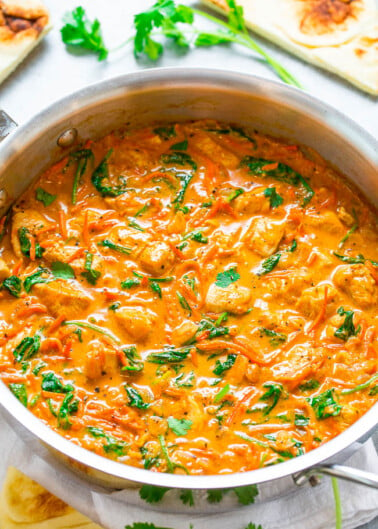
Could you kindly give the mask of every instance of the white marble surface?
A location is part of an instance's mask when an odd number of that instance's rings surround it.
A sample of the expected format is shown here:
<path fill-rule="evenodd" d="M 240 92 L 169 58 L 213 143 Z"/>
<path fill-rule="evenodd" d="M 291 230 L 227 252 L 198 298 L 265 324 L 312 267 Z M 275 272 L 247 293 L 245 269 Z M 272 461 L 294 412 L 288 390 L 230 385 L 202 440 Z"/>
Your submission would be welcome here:
<path fill-rule="evenodd" d="M 69 55 L 60 39 L 61 18 L 64 13 L 80 4 L 86 9 L 91 19 L 96 16 L 102 21 L 104 38 L 109 47 L 115 47 L 130 36 L 133 14 L 151 5 L 152 0 L 139 0 L 135 2 L 131 0 L 81 0 L 44 0 L 51 11 L 54 28 L 42 43 L 14 73 L 0 87 L 0 107 L 10 114 L 16 122 L 22 123 L 49 104 L 67 94 L 91 83 L 117 75 L 140 69 L 154 67 L 154 64 L 144 60 L 137 62 L 134 58 L 130 44 L 105 62 L 98 62 L 94 56 L 84 54 L 77 56 Z M 378 136 L 378 108 L 377 99 L 360 91 L 341 79 L 305 63 L 257 37 L 256 39 L 291 72 L 295 75 L 309 93 L 316 96 L 344 112 L 374 135 Z M 252 54 L 236 48 L 217 47 L 216 49 L 205 49 L 193 50 L 186 54 L 179 54 L 169 50 L 156 65 L 165 67 L 174 66 L 202 66 L 220 68 L 252 73 L 267 78 L 276 79 L 275 74 L 262 63 L 252 58 Z M 364 529 L 378 529 L 378 518 L 372 522 Z M 208 23 L 201 21 L 201 26 L 206 27 Z"/>

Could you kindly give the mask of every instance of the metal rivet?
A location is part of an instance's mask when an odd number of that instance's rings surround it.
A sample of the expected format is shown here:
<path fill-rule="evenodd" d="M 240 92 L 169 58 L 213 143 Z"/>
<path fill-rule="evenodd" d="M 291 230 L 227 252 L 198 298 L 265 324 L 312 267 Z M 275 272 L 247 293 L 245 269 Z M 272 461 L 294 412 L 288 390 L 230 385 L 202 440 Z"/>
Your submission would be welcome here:
<path fill-rule="evenodd" d="M 4 205 L 5 206 L 7 198 L 7 193 L 5 189 L 0 189 L 0 207 L 1 209 Z"/>
<path fill-rule="evenodd" d="M 320 484 L 320 480 L 318 476 L 314 475 L 311 475 L 308 480 L 310 484 L 312 487 L 316 486 Z"/>
<path fill-rule="evenodd" d="M 71 147 L 75 141 L 77 137 L 78 133 L 77 129 L 73 128 L 70 128 L 61 133 L 57 140 L 57 142 L 58 146 L 64 148 Z"/>

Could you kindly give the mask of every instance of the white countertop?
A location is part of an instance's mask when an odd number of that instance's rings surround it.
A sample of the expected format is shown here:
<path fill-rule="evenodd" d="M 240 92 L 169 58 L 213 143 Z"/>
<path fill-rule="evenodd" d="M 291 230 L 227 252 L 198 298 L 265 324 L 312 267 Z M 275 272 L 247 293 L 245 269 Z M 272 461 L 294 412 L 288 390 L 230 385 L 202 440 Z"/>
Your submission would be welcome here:
<path fill-rule="evenodd" d="M 44 0 L 51 12 L 54 26 L 52 31 L 24 62 L 0 87 L 0 108 L 4 109 L 17 123 L 22 123 L 49 104 L 62 97 L 91 83 L 117 75 L 154 66 L 201 66 L 227 69 L 252 73 L 266 78 L 277 79 L 276 75 L 267 66 L 252 58 L 252 54 L 240 48 L 231 49 L 223 47 L 193 50 L 186 54 L 178 54 L 173 51 L 166 52 L 163 58 L 156 63 L 145 60 L 135 61 L 130 44 L 106 62 L 98 62 L 95 56 L 85 54 L 78 56 L 69 55 L 61 40 L 59 31 L 63 13 L 79 5 L 87 9 L 90 19 L 97 17 L 102 23 L 104 39 L 110 49 L 115 47 L 130 36 L 133 14 L 146 8 L 152 4 L 152 0 L 106 0 Z M 378 108 L 377 99 L 359 90 L 340 78 L 301 61 L 260 38 L 255 38 L 298 79 L 309 93 L 323 100 L 348 115 L 375 136 L 378 136 Z M 378 518 L 366 527 L 366 529 L 378 529 Z M 205 27 L 209 24 L 200 22 Z"/>

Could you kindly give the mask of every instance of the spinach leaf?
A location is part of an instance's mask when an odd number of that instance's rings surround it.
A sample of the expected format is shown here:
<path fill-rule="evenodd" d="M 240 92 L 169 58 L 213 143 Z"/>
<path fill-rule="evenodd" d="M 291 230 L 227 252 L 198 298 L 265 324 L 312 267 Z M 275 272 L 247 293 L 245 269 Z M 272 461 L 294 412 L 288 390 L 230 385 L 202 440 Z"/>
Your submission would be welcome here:
<path fill-rule="evenodd" d="M 294 423 L 295 425 L 300 427 L 303 426 L 307 426 L 309 423 L 309 418 L 304 416 L 305 415 L 301 414 L 295 413 L 295 418 Z"/>
<path fill-rule="evenodd" d="M 114 453 L 118 456 L 124 455 L 125 450 L 127 447 L 127 443 L 104 432 L 105 431 L 101 428 L 89 426 L 87 429 L 92 436 L 96 438 L 103 438 L 107 441 L 103 446 L 104 451 L 107 453 Z"/>
<path fill-rule="evenodd" d="M 32 236 L 29 231 L 26 227 L 21 227 L 18 231 L 18 236 L 20 244 L 21 252 L 25 255 L 29 257 L 30 257 L 30 253 L 31 243 L 29 239 L 28 235 Z M 35 257 L 37 258 L 41 258 L 44 251 L 44 248 L 41 247 L 38 242 L 35 242 Z"/>
<path fill-rule="evenodd" d="M 14 349 L 13 354 L 15 358 L 16 362 L 19 362 L 28 360 L 34 356 L 38 353 L 40 347 L 40 343 L 41 339 L 40 334 L 36 333 L 34 337 L 27 337 L 23 338 L 16 348 Z"/>
<path fill-rule="evenodd" d="M 97 167 L 92 174 L 91 179 L 92 183 L 99 193 L 104 197 L 115 197 L 123 194 L 125 190 L 124 186 L 116 185 L 118 186 L 113 186 L 109 185 L 109 175 L 108 161 L 113 152 L 113 149 L 110 149 Z M 108 185 L 104 184 L 104 181 L 108 183 Z"/>
<path fill-rule="evenodd" d="M 180 436 L 184 436 L 187 434 L 191 427 L 193 423 L 191 420 L 185 419 L 176 419 L 172 417 L 169 417 L 167 421 L 169 427 L 176 435 Z"/>
<path fill-rule="evenodd" d="M 179 363 L 187 358 L 190 352 L 190 347 L 188 348 L 175 349 L 173 348 L 168 348 L 160 352 L 152 353 L 148 355 L 147 360 L 152 363 L 162 364 L 171 363 Z"/>
<path fill-rule="evenodd" d="M 195 172 L 197 169 L 197 165 L 195 161 L 191 157 L 191 156 L 186 153 L 182 152 L 174 152 L 172 153 L 165 153 L 161 155 L 160 159 L 161 163 L 165 165 L 182 166 L 191 166 Z"/>
<path fill-rule="evenodd" d="M 53 274 L 56 278 L 69 279 L 75 279 L 75 274 L 73 268 L 67 263 L 65 263 L 58 261 L 52 263 L 51 268 Z"/>
<path fill-rule="evenodd" d="M 273 270 L 275 268 L 279 261 L 281 256 L 281 253 L 277 252 L 266 259 L 262 262 L 256 270 L 255 273 L 256 275 L 261 276 L 267 274 Z"/>
<path fill-rule="evenodd" d="M 49 193 L 39 186 L 36 190 L 35 196 L 38 201 L 42 202 L 45 207 L 49 206 L 50 205 L 54 202 L 57 197 L 57 195 L 53 195 Z"/>
<path fill-rule="evenodd" d="M 94 161 L 94 157 L 93 152 L 89 149 L 80 149 L 80 150 L 70 153 L 70 156 L 68 166 L 73 162 L 77 162 L 77 167 L 74 176 L 72 191 L 71 196 L 72 203 L 75 205 L 77 202 L 77 194 L 81 179 L 85 173 L 87 166 L 89 160 Z"/>
<path fill-rule="evenodd" d="M 138 373 L 142 371 L 144 367 L 144 362 L 140 361 L 140 357 L 137 352 L 136 346 L 131 346 L 127 348 L 123 348 L 122 351 L 129 362 L 129 365 L 122 366 L 121 371 L 125 371 L 133 373 Z"/>
<path fill-rule="evenodd" d="M 94 255 L 87 251 L 86 255 L 84 267 L 86 271 L 81 273 L 81 274 L 90 284 L 95 285 L 98 279 L 101 275 L 100 271 L 95 270 L 92 268 L 93 256 Z"/>
<path fill-rule="evenodd" d="M 356 329 L 353 323 L 354 311 L 345 311 L 343 307 L 339 307 L 337 310 L 337 313 L 342 316 L 345 315 L 345 319 L 343 324 L 335 331 L 334 336 L 346 342 L 351 336 L 356 336 L 361 328 L 360 326 Z"/>
<path fill-rule="evenodd" d="M 118 245 L 107 239 L 103 239 L 105 240 L 99 242 L 97 246 L 106 247 L 113 250 L 127 255 L 131 253 L 132 249 L 124 246 Z"/>
<path fill-rule="evenodd" d="M 287 340 L 287 336 L 286 334 L 277 332 L 263 327 L 264 328 L 260 328 L 260 331 L 271 339 L 269 341 L 273 347 L 277 347 L 283 343 Z"/>
<path fill-rule="evenodd" d="M 61 36 L 64 43 L 69 47 L 77 47 L 88 51 L 97 55 L 100 62 L 108 57 L 108 50 L 104 43 L 101 31 L 101 23 L 96 19 L 92 22 L 88 19 L 84 8 L 80 6 L 76 8 L 71 12 L 66 13 L 63 19 L 64 25 L 61 29 Z"/>
<path fill-rule="evenodd" d="M 122 282 L 121 283 L 121 288 L 125 289 L 129 289 L 133 287 L 138 286 L 140 285 L 140 281 L 138 279 L 130 278 L 129 278 Z"/>
<path fill-rule="evenodd" d="M 165 126 L 157 127 L 152 131 L 156 134 L 159 135 L 161 139 L 165 141 L 169 140 L 171 138 L 176 136 L 175 128 L 173 124 L 172 126 Z"/>
<path fill-rule="evenodd" d="M 334 398 L 334 389 L 329 389 L 324 392 L 314 397 L 310 397 L 306 399 L 310 404 L 314 410 L 316 415 L 317 419 L 325 419 L 333 416 L 337 416 L 341 413 L 342 406 L 337 403 Z"/>
<path fill-rule="evenodd" d="M 339 259 L 344 262 L 351 264 L 364 264 L 366 261 L 370 261 L 374 266 L 378 266 L 378 262 L 374 261 L 370 259 L 366 259 L 362 254 L 359 254 L 355 257 L 348 256 L 339 254 L 337 252 L 333 252 L 334 255 Z"/>
<path fill-rule="evenodd" d="M 139 409 L 145 409 L 149 408 L 150 404 L 144 402 L 142 397 L 139 392 L 135 389 L 129 386 L 125 385 L 124 387 L 129 398 L 129 406 L 135 407 Z"/>
<path fill-rule="evenodd" d="M 78 399 L 73 400 L 74 396 L 73 392 L 69 392 L 64 398 L 62 403 L 57 414 L 58 422 L 58 426 L 63 429 L 66 430 L 70 429 L 72 425 L 71 421 L 69 420 L 69 416 L 77 412 L 78 411 L 79 401 Z"/>
<path fill-rule="evenodd" d="M 46 278 L 46 274 L 50 274 L 48 270 L 40 267 L 36 272 L 25 278 L 23 283 L 26 292 L 29 293 L 33 285 L 37 284 L 38 283 L 46 283 L 50 281 L 51 281 L 51 277 L 47 276 Z"/>
<path fill-rule="evenodd" d="M 23 404 L 26 408 L 28 403 L 27 390 L 25 384 L 13 383 L 9 383 L 9 388 L 11 391 L 22 404 Z"/>
<path fill-rule="evenodd" d="M 230 369 L 234 364 L 236 360 L 237 356 L 236 354 L 229 354 L 224 362 L 222 362 L 219 360 L 217 360 L 213 372 L 216 376 L 223 376 L 225 372 L 226 371 Z"/>
<path fill-rule="evenodd" d="M 311 379 L 309 380 L 304 382 L 303 384 L 299 385 L 299 390 L 302 391 L 307 391 L 311 390 L 316 389 L 320 386 L 320 384 L 317 380 L 313 379 Z"/>
<path fill-rule="evenodd" d="M 54 372 L 49 372 L 45 373 L 42 373 L 42 382 L 41 386 L 42 390 L 55 393 L 69 393 L 73 392 L 74 388 L 71 384 L 64 385 L 60 379 L 56 376 Z"/>
<path fill-rule="evenodd" d="M 270 401 L 270 404 L 263 411 L 263 415 L 268 415 L 277 404 L 279 399 L 283 393 L 283 388 L 282 384 L 278 383 L 269 382 L 262 385 L 268 390 L 261 396 L 259 400 L 266 401 Z"/>
<path fill-rule="evenodd" d="M 171 150 L 178 151 L 183 151 L 187 150 L 188 146 L 188 140 L 186 139 L 181 142 L 175 144 L 171 146 Z"/>
<path fill-rule="evenodd" d="M 192 313 L 191 308 L 186 299 L 179 291 L 176 291 L 176 294 L 178 298 L 180 304 L 183 309 L 188 311 L 189 312 L 189 316 L 191 316 Z"/>
<path fill-rule="evenodd" d="M 20 296 L 22 286 L 22 282 L 20 278 L 16 276 L 12 275 L 4 280 L 2 284 L 3 288 L 7 289 L 10 294 L 18 299 Z"/>
<path fill-rule="evenodd" d="M 217 279 L 216 277 L 215 285 L 222 288 L 226 288 L 234 282 L 236 282 L 239 278 L 240 280 L 240 274 L 236 271 L 236 267 L 233 267 L 223 272 L 217 274 Z"/>
<path fill-rule="evenodd" d="M 271 187 L 264 190 L 264 196 L 269 198 L 271 208 L 276 208 L 280 206 L 283 202 L 283 197 L 278 194 L 275 187 Z"/>

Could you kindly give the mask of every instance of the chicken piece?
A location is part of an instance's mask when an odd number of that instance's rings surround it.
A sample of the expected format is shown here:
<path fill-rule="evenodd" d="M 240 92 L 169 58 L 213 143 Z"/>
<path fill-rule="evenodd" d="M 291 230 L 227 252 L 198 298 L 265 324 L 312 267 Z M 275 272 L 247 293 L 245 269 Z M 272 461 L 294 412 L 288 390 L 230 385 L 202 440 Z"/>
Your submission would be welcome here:
<path fill-rule="evenodd" d="M 157 315 L 143 307 L 133 306 L 131 307 L 122 307 L 117 310 L 114 315 L 115 318 L 119 324 L 126 332 L 130 338 L 136 341 L 144 341 L 152 329 Z"/>
<path fill-rule="evenodd" d="M 265 218 L 259 218 L 253 220 L 249 229 L 246 235 L 246 243 L 247 247 L 263 257 L 267 257 L 275 253 L 284 234 L 284 226 L 281 224 Z"/>
<path fill-rule="evenodd" d="M 41 302 L 46 305 L 49 311 L 53 316 L 57 317 L 63 314 L 66 318 L 71 319 L 77 317 L 82 317 L 84 312 L 88 309 L 93 298 L 77 284 L 62 280 L 57 280 L 47 283 L 41 283 L 33 285 L 33 293 L 38 296 Z"/>
<path fill-rule="evenodd" d="M 38 211 L 31 209 L 27 210 L 18 210 L 13 214 L 11 234 L 11 240 L 14 252 L 18 258 L 23 256 L 21 249 L 18 233 L 18 230 L 23 227 L 27 228 L 31 234 L 42 227 L 46 226 L 50 224 Z"/>
<path fill-rule="evenodd" d="M 315 318 L 320 312 L 324 302 L 326 285 L 327 287 L 327 313 L 333 311 L 334 305 L 339 296 L 335 288 L 331 285 L 322 284 L 317 286 L 306 289 L 302 293 L 296 304 L 296 309 L 309 318 Z"/>
<path fill-rule="evenodd" d="M 308 269 L 301 268 L 292 271 L 283 278 L 276 278 L 274 277 L 269 279 L 266 284 L 267 296 L 273 299 L 280 298 L 286 303 L 295 303 L 298 299 L 306 287 L 310 286 L 312 282 L 311 275 Z"/>
<path fill-rule="evenodd" d="M 337 213 L 339 218 L 346 226 L 351 227 L 356 222 L 352 215 L 348 213 L 344 207 L 342 206 L 337 209 Z"/>
<path fill-rule="evenodd" d="M 235 314 L 241 314 L 247 311 L 251 297 L 251 289 L 233 283 L 225 288 L 220 287 L 213 283 L 209 288 L 206 297 L 206 305 L 208 311 L 219 313 L 226 311 Z"/>
<path fill-rule="evenodd" d="M 356 264 L 352 265 L 342 265 L 338 266 L 333 275 L 333 281 L 335 285 L 350 296 L 356 304 L 363 308 L 367 308 L 376 306 L 378 302 L 378 287 L 374 279 L 365 265 L 361 264 Z"/>
<path fill-rule="evenodd" d="M 332 211 L 325 211 L 321 213 L 311 210 L 304 216 L 303 225 L 307 231 L 312 232 L 315 230 L 340 235 L 344 232 L 344 228 L 337 215 Z"/>
<path fill-rule="evenodd" d="M 289 351 L 285 353 L 285 360 L 274 365 L 272 369 L 274 380 L 282 382 L 286 384 L 292 389 L 298 386 L 302 381 L 315 373 L 320 368 L 324 361 L 326 354 L 325 349 L 321 347 L 315 348 L 307 344 L 295 345 Z"/>
<path fill-rule="evenodd" d="M 171 270 L 175 260 L 175 255 L 169 245 L 164 242 L 156 241 L 158 242 L 153 242 L 147 245 L 139 256 L 141 266 L 145 268 L 143 269 L 154 276 L 160 276 Z"/>
<path fill-rule="evenodd" d="M 242 355 L 238 355 L 233 366 L 226 372 L 225 379 L 229 384 L 237 385 L 241 383 L 244 377 L 249 365 L 249 361 L 246 357 Z"/>
<path fill-rule="evenodd" d="M 230 151 L 222 147 L 207 134 L 202 131 L 197 131 L 191 138 L 191 144 L 202 152 L 211 159 L 216 161 L 221 164 L 225 167 L 229 169 L 236 169 L 239 165 L 239 158 Z"/>
<path fill-rule="evenodd" d="M 184 213 L 180 211 L 177 211 L 173 217 L 167 224 L 166 228 L 168 233 L 171 234 L 180 234 L 185 232 L 186 228 L 186 218 Z"/>
<path fill-rule="evenodd" d="M 90 344 L 85 356 L 84 373 L 88 379 L 93 381 L 102 377 L 105 365 L 105 353 L 103 344 L 96 341 Z"/>
<path fill-rule="evenodd" d="M 263 192 L 258 193 L 251 191 L 242 194 L 237 197 L 233 202 L 233 206 L 235 210 L 240 213 L 245 213 L 250 215 L 262 213 L 267 213 L 270 208 L 269 198 L 265 196 Z"/>
<path fill-rule="evenodd" d="M 0 281 L 2 281 L 11 275 L 10 271 L 4 260 L 0 258 Z"/>
<path fill-rule="evenodd" d="M 79 247 L 73 246 L 66 246 L 62 240 L 58 240 L 55 244 L 46 248 L 43 254 L 43 258 L 49 262 L 53 262 L 57 261 L 64 262 L 69 262 L 71 258 L 77 251 Z"/>
<path fill-rule="evenodd" d="M 152 236 L 149 234 L 132 228 L 120 227 L 115 227 L 111 232 L 108 238 L 115 244 L 123 246 L 131 249 L 131 255 L 136 258 L 141 253 L 148 243 L 152 241 Z M 110 254 L 114 253 L 110 250 L 109 250 Z M 100 250 L 104 252 L 104 249 Z"/>
<path fill-rule="evenodd" d="M 172 343 L 177 346 L 184 344 L 193 338 L 198 329 L 198 327 L 195 323 L 190 320 L 186 320 L 173 330 L 172 335 Z"/>

